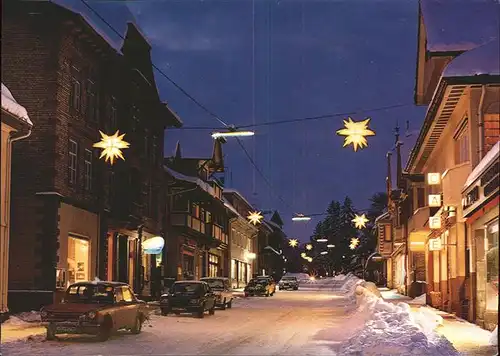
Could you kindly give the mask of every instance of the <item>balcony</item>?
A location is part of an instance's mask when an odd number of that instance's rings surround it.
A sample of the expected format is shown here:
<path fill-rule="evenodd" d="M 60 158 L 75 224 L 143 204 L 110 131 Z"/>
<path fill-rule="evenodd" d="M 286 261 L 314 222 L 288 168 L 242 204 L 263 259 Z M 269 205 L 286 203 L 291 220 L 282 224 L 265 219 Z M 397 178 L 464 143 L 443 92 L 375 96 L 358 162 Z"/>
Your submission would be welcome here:
<path fill-rule="evenodd" d="M 206 224 L 199 219 L 190 215 L 189 213 L 171 213 L 171 225 L 177 227 L 182 227 L 187 229 L 188 231 L 195 232 L 202 234 L 206 234 Z"/>

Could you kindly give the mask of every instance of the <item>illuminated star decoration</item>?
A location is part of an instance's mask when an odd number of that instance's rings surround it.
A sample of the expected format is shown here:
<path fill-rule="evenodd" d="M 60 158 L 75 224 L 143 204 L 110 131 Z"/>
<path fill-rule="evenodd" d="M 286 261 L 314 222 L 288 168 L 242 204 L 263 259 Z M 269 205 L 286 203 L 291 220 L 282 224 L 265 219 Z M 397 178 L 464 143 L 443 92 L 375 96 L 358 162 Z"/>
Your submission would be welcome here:
<path fill-rule="evenodd" d="M 343 147 L 345 147 L 352 143 L 354 151 L 357 151 L 358 148 L 362 148 L 367 147 L 367 143 L 366 136 L 374 136 L 376 133 L 368 128 L 368 123 L 372 120 L 368 117 L 365 121 L 355 122 L 349 117 L 348 120 L 344 120 L 344 128 L 337 131 L 337 135 L 345 136 L 344 144 Z"/>
<path fill-rule="evenodd" d="M 308 257 L 306 258 L 308 262 L 312 262 L 313 258 L 312 260 L 312 257 Z"/>
<path fill-rule="evenodd" d="M 351 250 L 353 250 L 358 246 L 359 242 L 359 238 L 351 238 L 350 245 L 351 246 L 349 246 Z"/>
<path fill-rule="evenodd" d="M 297 247 L 298 245 L 298 240 L 296 239 L 290 239 L 289 242 L 289 246 L 292 247 Z"/>
<path fill-rule="evenodd" d="M 369 221 L 366 217 L 365 214 L 359 215 L 356 214 L 354 219 L 352 219 L 353 224 L 354 223 L 356 228 L 361 229 L 366 227 L 366 223 Z"/>
<path fill-rule="evenodd" d="M 307 254 L 304 252 L 302 252 L 301 255 L 302 258 L 306 259 L 307 258 Z"/>
<path fill-rule="evenodd" d="M 261 213 L 261 212 L 256 211 L 254 212 L 248 212 L 251 214 L 247 217 L 250 222 L 251 223 L 255 225 L 256 225 L 262 221 L 263 217 Z"/>
<path fill-rule="evenodd" d="M 109 136 L 100 131 L 101 141 L 93 145 L 93 147 L 103 149 L 99 158 L 105 157 L 105 162 L 111 161 L 110 162 L 112 166 L 116 158 L 120 158 L 125 161 L 121 149 L 129 148 L 130 144 L 122 139 L 126 134 L 119 135 L 119 131 L 116 131 L 114 135 Z"/>
<path fill-rule="evenodd" d="M 306 247 L 307 250 L 312 250 L 313 246 L 311 244 L 307 244 Z"/>

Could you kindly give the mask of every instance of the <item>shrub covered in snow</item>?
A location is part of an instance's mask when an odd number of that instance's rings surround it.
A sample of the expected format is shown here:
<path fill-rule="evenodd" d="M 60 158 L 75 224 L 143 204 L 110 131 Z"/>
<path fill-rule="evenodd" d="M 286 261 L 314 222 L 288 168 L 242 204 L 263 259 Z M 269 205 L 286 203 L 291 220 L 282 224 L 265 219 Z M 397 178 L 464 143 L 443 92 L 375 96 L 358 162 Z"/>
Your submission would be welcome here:
<path fill-rule="evenodd" d="M 405 303 L 392 304 L 386 302 L 363 286 L 364 281 L 352 277 L 344 284 L 345 288 L 350 286 L 351 290 L 346 294 L 354 297 L 358 305 L 358 313 L 368 314 L 368 319 L 362 331 L 342 343 L 338 355 L 361 355 L 366 356 L 389 355 L 440 355 L 447 356 L 458 355 L 458 353 L 447 339 L 437 334 L 434 330 L 440 321 L 438 316 L 429 311 L 423 309 L 414 315 L 411 311 L 409 305 Z"/>

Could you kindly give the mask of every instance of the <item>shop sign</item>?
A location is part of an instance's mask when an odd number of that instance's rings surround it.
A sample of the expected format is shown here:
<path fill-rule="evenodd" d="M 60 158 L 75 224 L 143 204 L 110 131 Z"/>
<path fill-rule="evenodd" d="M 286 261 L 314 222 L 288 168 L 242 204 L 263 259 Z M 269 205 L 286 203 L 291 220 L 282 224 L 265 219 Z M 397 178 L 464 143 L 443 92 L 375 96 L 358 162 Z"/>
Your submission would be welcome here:
<path fill-rule="evenodd" d="M 462 200 L 462 206 L 464 210 L 468 208 L 473 205 L 473 204 L 479 200 L 479 188 L 480 187 L 476 186 L 469 192 L 468 192 Z"/>
<path fill-rule="evenodd" d="M 429 251 L 440 251 L 442 248 L 442 242 L 440 237 L 436 238 L 434 238 L 429 240 Z"/>
<path fill-rule="evenodd" d="M 428 201 L 429 207 L 441 207 L 441 195 L 439 194 L 431 194 L 429 195 L 428 196 Z"/>
<path fill-rule="evenodd" d="M 441 174 L 439 173 L 428 173 L 427 176 L 427 181 L 428 185 L 439 185 L 441 182 Z"/>
<path fill-rule="evenodd" d="M 441 217 L 439 216 L 431 216 L 433 217 L 429 217 L 429 225 L 430 229 L 441 229 Z"/>
<path fill-rule="evenodd" d="M 162 252 L 165 242 L 164 238 L 160 236 L 158 236 L 145 240 L 142 244 L 142 246 L 144 254 L 149 254 L 154 255 L 159 254 Z"/>

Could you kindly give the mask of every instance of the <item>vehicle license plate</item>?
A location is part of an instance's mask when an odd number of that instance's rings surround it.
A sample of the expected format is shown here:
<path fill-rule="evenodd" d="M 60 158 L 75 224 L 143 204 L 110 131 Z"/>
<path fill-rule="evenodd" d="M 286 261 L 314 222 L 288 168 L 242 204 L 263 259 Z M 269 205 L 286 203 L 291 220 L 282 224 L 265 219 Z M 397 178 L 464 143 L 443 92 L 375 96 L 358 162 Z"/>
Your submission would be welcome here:
<path fill-rule="evenodd" d="M 77 329 L 78 325 L 76 324 L 63 324 L 61 325 L 57 325 L 56 328 L 58 332 L 65 333 L 74 333 Z"/>

